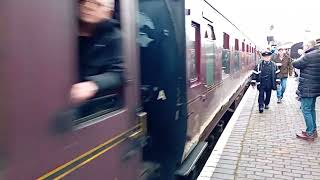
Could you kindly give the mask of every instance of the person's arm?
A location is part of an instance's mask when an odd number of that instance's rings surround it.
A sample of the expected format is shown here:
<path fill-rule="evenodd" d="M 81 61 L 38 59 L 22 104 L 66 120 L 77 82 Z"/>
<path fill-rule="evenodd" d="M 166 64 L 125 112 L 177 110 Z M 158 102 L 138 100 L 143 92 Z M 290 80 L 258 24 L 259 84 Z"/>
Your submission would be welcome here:
<path fill-rule="evenodd" d="M 93 62 L 95 66 L 101 67 L 96 70 L 101 74 L 85 77 L 86 82 L 81 82 L 73 85 L 70 92 L 71 100 L 74 104 L 80 103 L 93 97 L 98 93 L 116 89 L 121 87 L 123 83 L 123 57 L 121 49 L 121 38 L 113 37 L 106 46 L 96 47 L 95 52 L 97 56 Z"/>
<path fill-rule="evenodd" d="M 93 76 L 86 78 L 87 80 L 93 82 L 97 85 L 98 89 L 98 92 L 102 92 L 106 90 L 109 90 L 116 89 L 122 86 L 123 81 L 122 74 L 123 73 L 117 72 L 107 72 L 105 73 Z"/>
<path fill-rule="evenodd" d="M 288 56 L 289 60 L 288 65 L 289 76 L 292 76 L 293 72 L 292 74 L 293 70 L 292 62 L 293 60 L 289 57 Z"/>
<path fill-rule="evenodd" d="M 253 71 L 251 77 L 252 75 L 252 79 L 251 84 L 253 86 L 257 85 L 258 81 L 257 83 L 260 72 L 261 73 L 259 69 L 260 64 L 259 64 L 257 65 L 256 65 Z"/>
<path fill-rule="evenodd" d="M 280 76 L 280 71 L 279 67 L 275 64 L 274 65 L 275 69 L 276 81 L 277 84 L 280 84 L 281 81 Z"/>
<path fill-rule="evenodd" d="M 296 60 L 292 62 L 292 66 L 298 69 L 302 69 L 306 67 L 307 63 L 308 55 L 305 55 Z"/>
<path fill-rule="evenodd" d="M 97 85 L 98 89 L 98 92 L 103 92 L 103 91 L 116 89 L 122 86 L 123 82 L 123 57 L 121 49 L 121 40 L 116 38 L 111 40 L 110 45 L 111 43 L 111 46 L 100 50 L 104 52 L 104 55 L 96 62 L 101 62 L 102 66 L 103 66 L 102 71 L 99 75 L 89 76 L 84 79 L 86 79 L 93 82 Z"/>

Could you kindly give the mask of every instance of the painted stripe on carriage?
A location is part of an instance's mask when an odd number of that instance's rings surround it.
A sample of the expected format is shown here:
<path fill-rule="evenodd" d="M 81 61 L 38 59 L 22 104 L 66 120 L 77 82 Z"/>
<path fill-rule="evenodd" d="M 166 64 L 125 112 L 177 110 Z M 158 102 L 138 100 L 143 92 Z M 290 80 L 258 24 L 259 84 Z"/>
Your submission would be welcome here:
<path fill-rule="evenodd" d="M 38 178 L 36 179 L 39 180 L 60 179 L 66 176 L 76 170 L 87 164 L 93 160 L 97 158 L 108 151 L 109 150 L 123 142 L 131 135 L 136 133 L 136 132 L 141 125 L 140 123 L 127 131 L 120 134 L 113 138 L 108 140 L 83 154 L 68 162 L 60 166 L 53 170 Z"/>

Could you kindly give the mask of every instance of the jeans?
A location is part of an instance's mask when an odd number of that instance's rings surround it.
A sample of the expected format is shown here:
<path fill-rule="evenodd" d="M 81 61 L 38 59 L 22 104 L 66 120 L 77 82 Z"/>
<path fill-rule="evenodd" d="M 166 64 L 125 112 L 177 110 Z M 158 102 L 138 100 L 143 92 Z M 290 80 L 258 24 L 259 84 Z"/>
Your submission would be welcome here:
<path fill-rule="evenodd" d="M 311 97 L 313 98 L 301 98 L 301 102 L 302 110 L 306 125 L 306 131 L 308 135 L 312 135 L 316 129 L 317 128 L 316 123 L 316 114 L 315 109 L 316 97 Z"/>
<path fill-rule="evenodd" d="M 283 95 L 286 89 L 287 79 L 288 78 L 282 78 L 280 83 L 281 84 L 277 86 L 277 97 L 282 99 L 283 97 Z"/>

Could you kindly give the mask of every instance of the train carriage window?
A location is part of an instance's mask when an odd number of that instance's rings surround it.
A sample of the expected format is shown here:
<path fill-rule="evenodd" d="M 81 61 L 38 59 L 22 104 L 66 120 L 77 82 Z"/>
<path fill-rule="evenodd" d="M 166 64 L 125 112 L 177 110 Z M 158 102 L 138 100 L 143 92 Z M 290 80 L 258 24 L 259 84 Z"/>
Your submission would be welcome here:
<path fill-rule="evenodd" d="M 123 92 L 122 88 L 123 82 L 123 56 L 121 48 L 122 44 L 121 31 L 118 20 L 119 14 L 118 8 L 119 2 L 115 0 L 79 0 L 79 29 L 78 68 L 77 81 L 72 87 L 70 93 L 71 99 L 75 107 L 76 115 L 75 120 L 75 124 L 81 123 L 121 108 L 123 104 Z"/>
<path fill-rule="evenodd" d="M 240 60 L 239 45 L 239 40 L 237 39 L 235 39 L 235 51 L 236 49 L 235 56 L 235 72 L 241 71 L 240 70 Z"/>
<path fill-rule="evenodd" d="M 215 71 L 214 73 L 215 67 L 215 43 L 214 45 L 215 36 L 213 27 L 210 25 L 207 26 L 205 41 L 204 44 L 205 48 L 205 52 L 206 68 L 206 84 L 209 86 L 213 85 L 215 80 Z"/>
<path fill-rule="evenodd" d="M 246 43 L 242 42 L 242 52 L 245 52 L 245 44 Z"/>
<path fill-rule="evenodd" d="M 188 73 L 188 77 L 191 84 L 191 85 L 195 85 L 193 84 L 198 83 L 200 76 L 200 48 L 201 44 L 200 39 L 201 39 L 200 34 L 200 25 L 196 23 L 192 22 L 191 24 L 191 28 L 189 25 L 187 28 L 188 33 L 187 34 L 188 37 L 187 42 L 187 55 Z"/>
<path fill-rule="evenodd" d="M 230 71 L 230 49 L 229 51 L 230 47 L 229 44 L 230 40 L 230 36 L 226 33 L 223 33 L 223 48 L 224 48 L 222 52 L 222 79 L 224 79 L 228 77 L 229 77 Z"/>
<path fill-rule="evenodd" d="M 239 51 L 239 40 L 237 39 L 235 39 L 235 50 L 238 51 Z"/>
<path fill-rule="evenodd" d="M 227 33 L 223 33 L 223 48 L 226 49 L 230 49 L 229 43 L 230 39 L 230 37 Z"/>
<path fill-rule="evenodd" d="M 205 36 L 205 38 L 207 38 L 211 40 L 216 40 L 216 39 L 213 26 L 209 25 L 208 25 Z"/>

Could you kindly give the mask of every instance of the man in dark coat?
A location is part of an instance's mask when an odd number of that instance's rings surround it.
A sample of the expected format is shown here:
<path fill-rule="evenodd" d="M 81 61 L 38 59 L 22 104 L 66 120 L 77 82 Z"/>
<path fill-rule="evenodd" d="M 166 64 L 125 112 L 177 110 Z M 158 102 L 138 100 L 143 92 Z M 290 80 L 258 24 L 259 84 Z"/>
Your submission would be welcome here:
<path fill-rule="evenodd" d="M 292 61 L 290 57 L 288 56 L 286 51 L 284 48 L 281 48 L 277 51 L 280 53 L 278 53 L 273 60 L 279 68 L 280 72 L 278 75 L 279 80 L 280 78 L 280 83 L 277 87 L 277 99 L 278 99 L 277 103 L 281 103 L 283 96 L 284 93 L 286 89 L 287 80 L 288 76 L 292 76 L 293 67 L 292 66 Z"/>
<path fill-rule="evenodd" d="M 300 75 L 298 88 L 298 92 L 301 99 L 301 107 L 303 115 L 305 120 L 306 126 L 306 131 L 302 131 L 301 133 L 297 134 L 297 137 L 306 140 L 313 140 L 317 137 L 316 114 L 315 109 L 316 99 L 320 94 L 320 50 L 317 48 L 315 48 L 316 42 L 314 41 L 310 41 L 305 43 L 304 44 L 304 48 L 305 54 L 297 60 L 292 63 L 295 68 L 300 69 Z"/>
<path fill-rule="evenodd" d="M 277 89 L 277 85 L 280 81 L 280 79 L 277 79 L 277 75 L 280 71 L 274 62 L 271 61 L 271 58 L 272 52 L 268 51 L 262 53 L 263 60 L 256 66 L 253 72 L 252 79 L 252 84 L 253 86 L 257 85 L 257 89 L 259 90 L 259 96 L 258 100 L 259 106 L 259 112 L 263 114 L 263 109 L 269 109 L 269 105 L 272 91 Z"/>
<path fill-rule="evenodd" d="M 104 101 L 102 97 L 121 87 L 123 82 L 122 78 L 123 64 L 123 59 L 121 49 L 121 35 L 119 23 L 113 19 L 112 20 L 115 2 L 114 0 L 79 0 L 80 31 L 79 40 L 79 68 L 78 79 L 79 83 L 73 85 L 71 91 L 71 99 L 73 103 L 82 105 L 81 110 L 85 115 L 80 115 L 82 116 L 89 115 L 103 109 L 108 108 L 108 103 Z M 97 101 L 88 102 L 91 98 L 99 97 Z"/>

